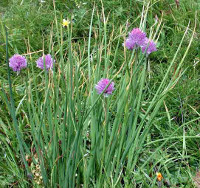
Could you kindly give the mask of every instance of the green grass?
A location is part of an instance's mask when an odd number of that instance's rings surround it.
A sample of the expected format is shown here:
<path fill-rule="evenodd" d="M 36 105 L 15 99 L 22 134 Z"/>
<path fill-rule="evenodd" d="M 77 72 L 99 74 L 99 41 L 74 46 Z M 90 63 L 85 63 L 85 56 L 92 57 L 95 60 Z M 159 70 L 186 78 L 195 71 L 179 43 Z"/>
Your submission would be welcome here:
<path fill-rule="evenodd" d="M 0 97 L 0 140 L 1 146 L 0 153 L 0 184 L 4 187 L 38 187 L 42 186 L 49 187 L 159 187 L 169 187 L 195 187 L 193 179 L 199 167 L 199 129 L 200 119 L 199 86 L 199 63 L 200 57 L 199 34 L 199 11 L 200 5 L 198 1 L 180 1 L 180 5 L 176 5 L 175 1 L 171 0 L 167 1 L 91 1 L 56 1 L 55 7 L 52 1 L 41 3 L 37 1 L 14 1 L 4 1 L 0 3 L 1 18 L 0 23 L 0 84 L 1 88 Z M 146 58 L 140 53 L 128 51 L 122 45 L 130 30 L 141 25 L 146 32 L 158 41 L 158 51 Z M 21 71 L 19 75 L 7 68 L 6 60 L 15 53 L 24 54 L 28 61 L 28 68 Z M 95 85 L 103 76 L 114 80 L 116 89 L 108 99 L 98 95 L 94 89 Z M 51 53 L 56 61 L 53 72 L 42 71 L 36 67 L 35 60 L 43 54 Z M 68 28 L 62 28 L 62 18 L 69 18 L 72 22 Z M 160 184 L 156 178 L 156 172 L 161 172 L 164 178 Z M 42 181 L 37 185 L 38 180 L 37 172 L 42 177 Z M 6 41 L 6 30 L 3 26 L 7 27 L 8 36 Z M 155 23 L 156 14 L 159 20 Z"/>

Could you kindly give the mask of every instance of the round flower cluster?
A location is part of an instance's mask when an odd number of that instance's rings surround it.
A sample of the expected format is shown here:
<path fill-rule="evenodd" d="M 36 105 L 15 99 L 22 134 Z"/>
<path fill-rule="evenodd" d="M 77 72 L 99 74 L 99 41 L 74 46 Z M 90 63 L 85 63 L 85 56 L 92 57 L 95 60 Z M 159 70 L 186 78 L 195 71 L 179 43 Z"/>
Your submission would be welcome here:
<path fill-rule="evenodd" d="M 107 96 L 111 95 L 115 88 L 114 87 L 114 82 L 111 82 L 110 84 L 110 80 L 106 78 L 102 78 L 97 84 L 95 87 L 96 89 L 98 94 L 101 94 L 103 92 L 104 97 L 109 97 Z"/>
<path fill-rule="evenodd" d="M 16 54 L 12 56 L 9 60 L 9 67 L 13 69 L 12 70 L 18 73 L 22 70 L 20 69 L 26 68 L 27 66 L 27 61 L 25 57 L 18 54 Z M 43 70 L 46 67 L 47 72 L 48 70 L 53 68 L 53 65 L 55 61 L 53 59 L 50 54 L 44 56 L 39 58 L 36 62 L 37 63 L 37 67 Z"/>
<path fill-rule="evenodd" d="M 151 53 L 155 51 L 157 51 L 156 45 L 154 41 L 149 39 L 149 38 L 146 37 L 146 33 L 141 30 L 138 28 L 134 28 L 129 34 L 129 35 L 125 42 L 125 45 L 127 49 L 132 50 L 140 47 L 141 48 L 143 53 L 145 53 L 149 55 Z"/>
<path fill-rule="evenodd" d="M 53 67 L 54 60 L 52 59 L 50 54 L 46 55 L 42 57 L 41 57 L 36 61 L 37 65 L 38 68 L 43 69 L 46 67 L 46 70 L 52 69 Z"/>
<path fill-rule="evenodd" d="M 18 73 L 20 72 L 20 70 L 27 67 L 27 61 L 25 57 L 18 54 L 16 54 L 10 58 L 9 61 L 9 68 L 10 66 L 13 70 L 14 71 Z"/>

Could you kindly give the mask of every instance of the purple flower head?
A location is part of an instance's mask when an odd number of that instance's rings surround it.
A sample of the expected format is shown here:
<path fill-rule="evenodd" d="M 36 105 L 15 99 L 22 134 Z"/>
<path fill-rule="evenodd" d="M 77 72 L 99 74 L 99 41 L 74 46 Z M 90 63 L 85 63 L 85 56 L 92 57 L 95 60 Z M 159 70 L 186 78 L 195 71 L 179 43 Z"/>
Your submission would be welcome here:
<path fill-rule="evenodd" d="M 147 38 L 146 37 L 144 45 L 142 47 L 142 52 L 145 53 L 145 50 L 148 55 L 153 52 L 156 51 L 157 51 L 156 45 L 154 41 Z"/>
<path fill-rule="evenodd" d="M 9 60 L 9 68 L 10 66 L 13 70 L 14 71 L 19 73 L 21 69 L 26 68 L 27 66 L 27 61 L 25 57 L 18 54 L 16 54 L 12 56 Z"/>
<path fill-rule="evenodd" d="M 109 84 L 110 80 L 106 78 L 107 79 L 102 78 L 97 84 L 95 87 L 99 95 L 100 94 L 101 94 L 106 87 L 107 87 L 108 88 L 104 91 L 104 96 L 107 97 L 110 95 L 111 95 L 115 88 L 114 87 L 114 82 L 111 82 L 109 86 L 108 87 L 107 86 Z"/>
<path fill-rule="evenodd" d="M 142 31 L 138 28 L 134 28 L 129 34 L 128 38 L 126 39 L 125 46 L 129 49 L 131 50 L 140 46 L 141 47 L 144 43 L 146 37 L 146 33 Z"/>
<path fill-rule="evenodd" d="M 51 56 L 52 55 L 48 54 L 44 56 L 39 58 L 36 62 L 37 63 L 37 67 L 41 69 L 44 69 L 45 67 L 44 66 L 44 62 L 46 66 L 46 71 L 47 70 L 54 68 L 53 67 L 53 63 L 55 62 Z"/>
<path fill-rule="evenodd" d="M 135 45 L 134 41 L 129 38 L 127 38 L 125 42 L 125 45 L 127 49 L 132 50 L 133 50 L 133 48 L 137 45 Z"/>

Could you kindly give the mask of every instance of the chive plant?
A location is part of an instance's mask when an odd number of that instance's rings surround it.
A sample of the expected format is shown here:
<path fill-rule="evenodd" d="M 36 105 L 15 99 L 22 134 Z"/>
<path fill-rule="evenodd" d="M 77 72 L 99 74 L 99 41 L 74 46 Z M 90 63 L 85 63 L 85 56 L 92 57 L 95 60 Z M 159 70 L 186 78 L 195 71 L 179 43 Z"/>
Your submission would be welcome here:
<path fill-rule="evenodd" d="M 173 135 L 167 139 L 141 164 L 142 155 L 146 147 L 151 144 L 146 141 L 154 125 L 153 123 L 169 91 L 173 89 L 184 72 L 179 72 L 193 40 L 194 31 L 187 49 L 173 76 L 169 79 L 171 69 L 175 62 L 189 28 L 188 26 L 183 36 L 179 46 L 162 80 L 153 96 L 144 108 L 145 101 L 149 100 L 147 90 L 148 81 L 147 76 L 147 63 L 149 59 L 148 53 L 153 41 L 146 42 L 146 47 L 142 46 L 142 49 L 129 47 L 130 51 L 126 49 L 127 40 L 122 47 L 122 37 L 128 34 L 124 26 L 120 29 L 120 33 L 115 33 L 114 27 L 112 32 L 108 32 L 108 26 L 109 18 L 102 12 L 103 22 L 94 6 L 91 18 L 88 38 L 81 46 L 73 41 L 73 23 L 64 29 L 58 21 L 55 4 L 54 3 L 55 23 L 56 33 L 51 32 L 51 39 L 49 43 L 49 52 L 55 61 L 51 70 L 47 70 L 44 57 L 44 70 L 36 71 L 34 62 L 30 62 L 26 73 L 25 98 L 21 105 L 25 114 L 25 119 L 22 123 L 16 112 L 12 90 L 12 80 L 8 66 L 9 95 L 9 99 L 4 89 L 2 90 L 13 121 L 13 127 L 15 128 L 21 156 L 30 184 L 36 185 L 40 184 L 46 187 L 116 187 L 122 186 L 128 182 L 133 185 L 136 171 L 145 173 L 145 169 L 151 159 L 159 150 Z M 140 27 L 144 32 L 148 11 L 148 6 L 143 11 Z M 95 87 L 102 78 L 107 78 L 105 86 L 100 86 L 101 90 L 97 92 Z M 27 123 L 31 129 L 26 133 L 19 129 L 19 124 Z M 124 50 L 123 62 L 118 62 L 119 54 Z M 59 50 L 55 51 L 53 38 L 59 44 Z M 98 22 L 98 28 L 95 27 L 93 19 L 96 15 Z M 158 34 L 162 24 L 158 24 L 155 30 Z M 25 134 L 29 134 L 29 141 L 25 140 Z M 27 163 L 27 158 L 31 158 L 31 164 Z M 7 36 L 6 47 L 8 52 L 8 38 Z M 109 89 L 114 82 L 115 88 Z M 105 97 L 107 90 L 112 91 Z M 147 179 L 152 183 L 153 179 Z M 8 53 L 7 54 L 6 53 L 8 65 Z"/>

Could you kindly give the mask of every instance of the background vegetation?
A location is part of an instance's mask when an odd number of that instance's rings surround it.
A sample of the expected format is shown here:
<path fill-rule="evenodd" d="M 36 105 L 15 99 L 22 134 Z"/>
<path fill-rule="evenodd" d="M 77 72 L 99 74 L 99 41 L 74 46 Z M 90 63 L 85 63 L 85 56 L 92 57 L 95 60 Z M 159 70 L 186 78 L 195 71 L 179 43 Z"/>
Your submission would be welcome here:
<path fill-rule="evenodd" d="M 90 187 L 154 187 L 158 186 L 169 187 L 195 187 L 195 182 L 200 181 L 198 175 L 200 152 L 199 148 L 200 114 L 200 73 L 200 21 L 200 2 L 196 0 L 167 0 L 148 0 L 144 1 L 136 0 L 69 1 L 59 0 L 52 1 L 22 0 L 2 0 L 0 4 L 0 85 L 1 89 L 0 96 L 0 184 L 4 187 L 17 187 L 44 186 L 77 187 L 82 185 Z M 145 66 L 137 76 L 138 80 L 130 78 L 126 68 L 123 64 L 130 64 L 133 57 L 122 45 L 130 30 L 135 27 L 139 27 L 142 22 L 147 35 L 155 36 L 157 40 L 158 51 L 150 55 Z M 11 72 L 13 98 L 15 103 L 16 112 L 12 115 L 13 108 L 8 103 L 13 100 L 9 93 L 9 84 L 6 60 L 6 33 L 4 25 L 8 28 L 8 53 L 9 57 L 16 53 L 26 55 L 28 62 L 28 70 L 22 70 L 19 76 Z M 107 100 L 98 97 L 94 91 L 94 86 L 103 75 L 114 79 L 116 87 L 114 95 Z M 51 53 L 56 60 L 55 74 L 49 74 L 36 68 L 35 61 L 43 54 Z M 24 142 L 21 142 L 30 173 L 24 165 L 19 142 L 16 133 L 16 126 L 18 126 Z M 168 70 L 170 70 L 162 87 L 163 92 L 170 85 L 172 89 L 168 88 L 166 97 L 162 98 L 160 91 L 157 102 L 153 100 Z M 36 171 L 43 177 L 43 182 L 31 175 L 31 169 Z M 71 20 L 70 27 L 62 28 L 62 18 Z M 150 105 L 160 105 L 154 117 L 154 108 L 147 114 Z M 164 178 L 160 183 L 156 178 L 156 172 L 161 172 Z M 140 101 L 137 113 L 130 111 L 137 106 L 135 98 Z M 175 56 L 177 50 L 186 30 L 187 30 L 180 49 Z M 134 131 L 130 128 L 132 124 L 142 128 Z M 133 143 L 130 135 L 129 130 L 137 137 Z M 186 51 L 193 35 L 193 39 L 187 54 Z M 75 150 L 77 158 L 71 158 Z M 180 67 L 179 66 L 185 54 L 186 56 Z M 147 133 L 144 125 L 149 125 Z M 127 124 L 127 129 L 120 129 Z M 173 85 L 173 79 L 178 81 Z M 62 125 L 68 125 L 64 130 Z M 17 124 L 13 120 L 16 116 Z M 147 13 L 147 18 L 142 14 Z M 131 87 L 127 87 L 130 81 Z M 139 117 L 134 121 L 135 116 Z M 61 134 L 66 131 L 66 135 Z M 131 148 L 127 147 L 131 143 Z"/>

